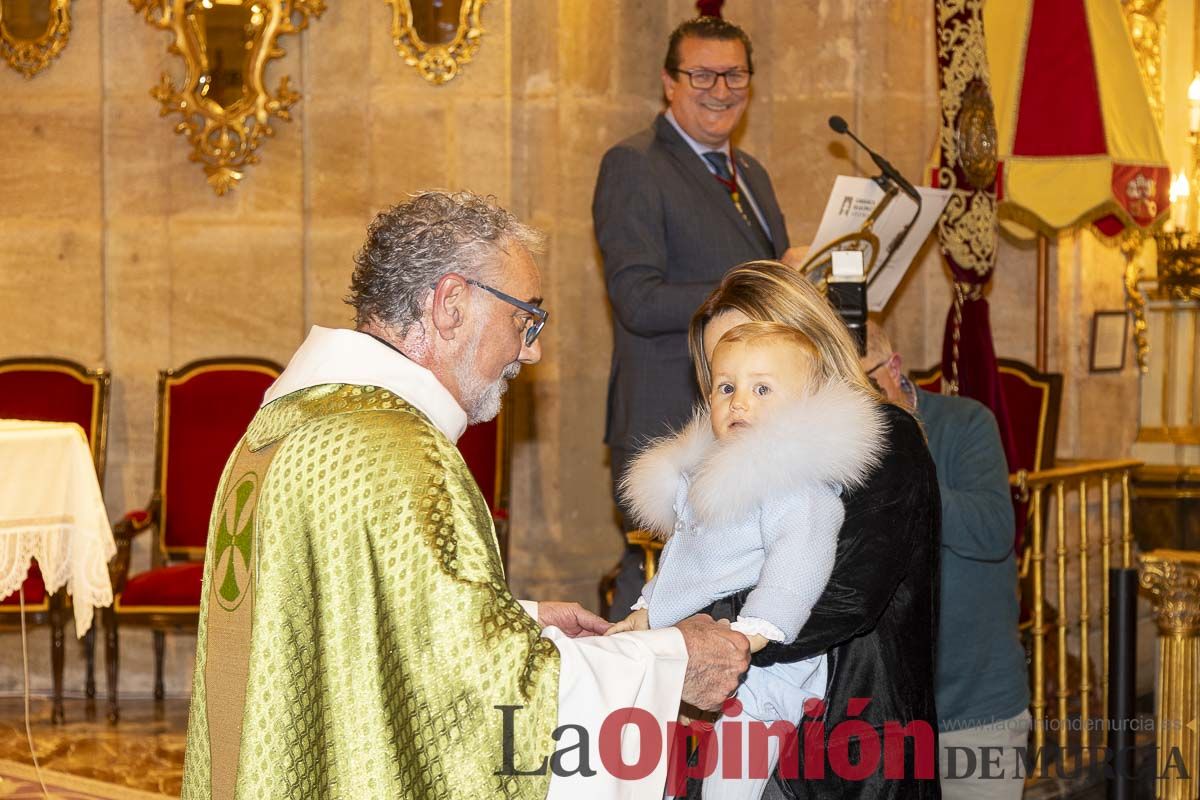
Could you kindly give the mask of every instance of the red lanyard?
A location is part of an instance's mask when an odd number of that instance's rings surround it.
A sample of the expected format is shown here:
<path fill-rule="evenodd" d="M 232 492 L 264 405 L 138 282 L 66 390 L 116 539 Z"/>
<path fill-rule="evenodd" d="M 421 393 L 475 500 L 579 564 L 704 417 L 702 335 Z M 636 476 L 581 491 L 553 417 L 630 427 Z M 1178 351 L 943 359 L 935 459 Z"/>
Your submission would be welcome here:
<path fill-rule="evenodd" d="M 732 201 L 738 211 L 746 221 L 748 225 L 752 223 L 741 202 L 739 187 L 737 181 L 737 167 L 732 148 L 732 142 L 729 145 L 729 163 L 731 175 L 731 179 L 726 179 L 713 172 L 713 177 L 719 181 L 728 191 Z"/>
<path fill-rule="evenodd" d="M 732 145 L 730 142 L 729 147 L 729 162 L 731 175 L 731 179 L 726 179 L 715 173 L 712 174 L 729 192 L 735 204 L 738 204 L 740 209 L 740 201 L 739 190 L 737 180 L 737 168 L 732 149 Z"/>

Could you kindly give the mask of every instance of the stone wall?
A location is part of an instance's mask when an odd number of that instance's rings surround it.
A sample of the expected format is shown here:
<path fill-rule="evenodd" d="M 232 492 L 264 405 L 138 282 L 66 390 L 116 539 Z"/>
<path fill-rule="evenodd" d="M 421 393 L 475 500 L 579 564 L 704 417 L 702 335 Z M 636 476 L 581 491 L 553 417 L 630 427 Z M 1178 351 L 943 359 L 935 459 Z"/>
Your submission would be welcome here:
<path fill-rule="evenodd" d="M 302 35 L 281 40 L 288 54 L 270 67 L 268 86 L 287 73 L 304 97 L 233 195 L 217 198 L 148 93 L 164 69 L 181 76 L 178 61 L 166 53 L 168 35 L 150 28 L 125 0 L 75 3 L 73 39 L 58 62 L 31 82 L 0 68 L 0 174 L 6 176 L 0 206 L 0 357 L 44 352 L 110 368 L 115 376 L 106 499 L 113 518 L 145 502 L 151 490 L 155 372 L 199 357 L 247 353 L 285 361 L 311 324 L 348 325 L 352 316 L 342 301 L 354 255 L 373 212 L 422 187 L 468 188 L 491 194 L 550 235 L 549 252 L 541 259 L 550 323 L 545 332 L 543 364 L 522 373 L 508 399 L 516 420 L 510 579 L 520 596 L 572 598 L 595 607 L 597 581 L 620 553 L 602 436 L 611 324 L 590 216 L 591 194 L 600 157 L 607 146 L 649 124 L 662 102 L 658 73 L 668 32 L 695 7 L 685 0 L 492 0 L 484 11 L 485 35 L 476 59 L 446 87 L 427 86 L 393 49 L 384 4 L 337 2 Z M 827 116 L 838 113 L 916 182 L 933 146 L 938 122 L 932 8 L 929 0 L 881 3 L 729 0 L 725 16 L 743 24 L 754 39 L 757 76 L 740 143 L 769 167 L 795 243 L 811 240 L 833 177 L 864 166 L 826 127 Z M 1085 313 L 1113 287 L 1074 251 L 1061 251 L 1054 271 L 1052 367 L 1070 368 L 1062 455 L 1120 454 L 1129 441 L 1120 424 L 1093 431 L 1082 408 L 1102 403 L 1110 421 L 1130 415 L 1121 404 L 1133 397 L 1131 372 L 1099 382 L 1078 369 Z M 950 285 L 933 246 L 924 257 L 901 288 L 888 313 L 898 346 L 913 367 L 938 359 Z M 1004 244 L 992 297 L 999 352 L 1033 360 L 1032 252 Z M 151 685 L 149 635 L 132 631 L 123 636 L 122 692 L 146 695 Z M 168 692 L 187 693 L 193 638 L 170 636 Z M 0 692 L 20 686 L 15 638 L 0 636 Z M 49 687 L 45 632 L 31 638 L 34 689 Z M 80 659 L 68 657 L 68 691 L 82 688 Z M 144 546 L 134 564 L 149 563 Z"/>

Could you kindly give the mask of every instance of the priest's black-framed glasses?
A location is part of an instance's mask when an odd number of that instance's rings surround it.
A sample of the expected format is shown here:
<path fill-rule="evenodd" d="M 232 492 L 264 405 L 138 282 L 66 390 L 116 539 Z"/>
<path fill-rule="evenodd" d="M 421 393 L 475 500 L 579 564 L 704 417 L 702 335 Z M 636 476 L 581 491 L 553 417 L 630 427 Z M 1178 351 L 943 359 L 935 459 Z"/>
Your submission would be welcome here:
<path fill-rule="evenodd" d="M 531 347 L 543 328 L 548 318 L 548 311 L 536 305 L 518 299 L 488 285 L 473 279 L 463 278 L 467 283 L 487 291 L 499 299 L 529 314 L 524 334 L 525 347 Z"/>

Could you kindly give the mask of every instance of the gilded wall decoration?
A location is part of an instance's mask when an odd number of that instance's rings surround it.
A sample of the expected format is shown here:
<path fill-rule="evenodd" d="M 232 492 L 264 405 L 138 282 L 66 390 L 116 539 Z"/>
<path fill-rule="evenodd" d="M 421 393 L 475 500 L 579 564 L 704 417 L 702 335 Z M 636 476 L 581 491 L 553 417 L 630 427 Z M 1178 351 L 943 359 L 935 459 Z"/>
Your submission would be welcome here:
<path fill-rule="evenodd" d="M 1136 59 L 1144 82 L 1152 113 L 1160 129 L 1163 125 L 1164 105 L 1164 95 L 1162 75 L 1162 35 L 1166 3 L 1162 0 L 1123 0 L 1122 9 L 1133 44 Z"/>
<path fill-rule="evenodd" d="M 956 134 L 960 166 L 969 183 L 976 189 L 988 189 L 995 181 L 998 166 L 996 122 L 993 103 L 986 85 L 977 79 L 969 82 L 963 93 Z"/>
<path fill-rule="evenodd" d="M 1127 235 L 1120 245 L 1127 260 L 1125 280 L 1127 308 L 1134 314 L 1134 332 L 1139 368 L 1144 374 L 1150 371 L 1148 332 L 1146 309 L 1148 300 L 1168 300 L 1185 303 L 1200 300 L 1200 241 L 1195 234 L 1178 228 L 1172 231 L 1159 230 L 1150 235 Z M 1122 9 L 1151 108 L 1160 131 L 1164 125 L 1163 50 L 1162 45 L 1165 34 L 1166 0 L 1123 0 Z M 1156 244 L 1157 262 L 1155 276 L 1146 275 L 1138 255 L 1143 245 L 1152 238 Z M 1191 174 L 1195 185 L 1197 156 L 1200 151 L 1200 137 L 1194 132 L 1189 135 Z"/>
<path fill-rule="evenodd" d="M 974 183 L 988 177 L 995 178 L 996 142 L 994 111 L 986 83 L 987 65 L 982 26 L 982 0 L 947 0 L 938 3 L 936 9 L 939 17 L 938 54 L 943 65 L 942 74 L 940 143 L 943 159 L 937 174 L 937 185 L 953 192 L 939 223 L 939 233 L 943 249 L 959 266 L 981 276 L 988 275 L 994 264 L 997 241 L 996 200 L 989 181 L 980 184 Z M 959 185 L 958 170 L 967 178 L 967 185 Z"/>
<path fill-rule="evenodd" d="M 1140 285 L 1143 279 L 1141 263 L 1138 256 L 1146 237 L 1139 231 L 1134 230 L 1122 238 L 1118 245 L 1126 259 L 1126 267 L 1123 281 L 1125 290 L 1126 309 L 1133 315 L 1133 336 L 1139 370 L 1143 373 L 1149 372 L 1149 342 L 1148 323 L 1145 312 L 1147 299 Z"/>
<path fill-rule="evenodd" d="M 983 0 L 935 0 L 940 107 L 942 111 L 934 185 L 952 192 L 938 223 L 941 250 L 954 278 L 954 299 L 946 334 L 949 346 L 944 392 L 974 397 L 1000 413 L 1001 424 L 1007 427 L 1001 399 L 995 395 L 995 369 L 984 292 L 994 270 L 998 236 L 996 213 L 997 138 L 994 106 L 991 99 L 983 26 Z M 976 352 L 960 353 L 963 329 L 971 331 L 985 344 Z"/>
<path fill-rule="evenodd" d="M 28 79 L 47 67 L 62 51 L 67 45 L 71 31 L 70 0 L 0 0 L 0 54 L 9 65 Z"/>
<path fill-rule="evenodd" d="M 1164 122 L 1164 96 L 1162 76 L 1162 36 L 1166 4 L 1161 0 L 1123 0 L 1122 9 L 1152 113 L 1160 131 Z M 1138 255 L 1147 238 L 1139 232 L 1128 231 L 1119 244 L 1127 260 L 1124 282 L 1126 291 L 1126 307 L 1132 313 L 1134 321 L 1134 338 L 1138 367 L 1145 374 L 1149 369 L 1148 323 L 1145 314 L 1147 298 L 1139 285 L 1144 278 Z"/>
<path fill-rule="evenodd" d="M 441 85 L 456 77 L 461 67 L 470 61 L 478 49 L 484 30 L 481 23 L 481 11 L 487 0 L 384 0 L 392 9 L 392 36 L 394 45 L 407 64 L 413 66 L 425 80 L 435 85 Z"/>
<path fill-rule="evenodd" d="M 185 78 L 178 87 L 166 71 L 150 94 L 161 103 L 160 115 L 180 114 L 174 131 L 186 136 L 192 147 L 190 160 L 202 164 L 208 181 L 217 195 L 225 195 L 244 177 L 246 166 L 260 162 L 259 150 L 265 138 L 274 135 L 271 118 L 290 120 L 290 109 L 300 98 L 285 74 L 273 91 L 265 87 L 265 71 L 269 62 L 284 55 L 279 36 L 298 33 L 325 10 L 324 0 L 130 0 L 135 10 L 142 13 L 150 24 L 174 35 L 168 51 L 181 57 L 185 66 Z"/>
<path fill-rule="evenodd" d="M 1200 301 L 1200 238 L 1187 232 L 1175 231 L 1158 235 L 1157 292 L 1161 297 L 1183 303 Z"/>

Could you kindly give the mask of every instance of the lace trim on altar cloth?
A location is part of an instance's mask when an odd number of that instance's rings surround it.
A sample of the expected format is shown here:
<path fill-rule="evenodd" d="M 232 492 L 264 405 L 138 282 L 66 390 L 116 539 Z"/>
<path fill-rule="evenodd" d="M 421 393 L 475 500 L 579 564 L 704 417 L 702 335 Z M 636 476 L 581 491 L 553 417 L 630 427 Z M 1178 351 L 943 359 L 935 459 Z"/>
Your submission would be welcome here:
<path fill-rule="evenodd" d="M 73 523 L 58 521 L 13 520 L 4 522 L 0 529 L 0 598 L 7 597 L 19 589 L 27 576 L 31 561 L 36 558 L 48 595 L 65 586 L 73 601 L 77 635 L 82 637 L 92 624 L 94 608 L 112 604 L 112 590 L 107 568 L 108 562 L 115 553 L 115 544 L 84 533 Z"/>

